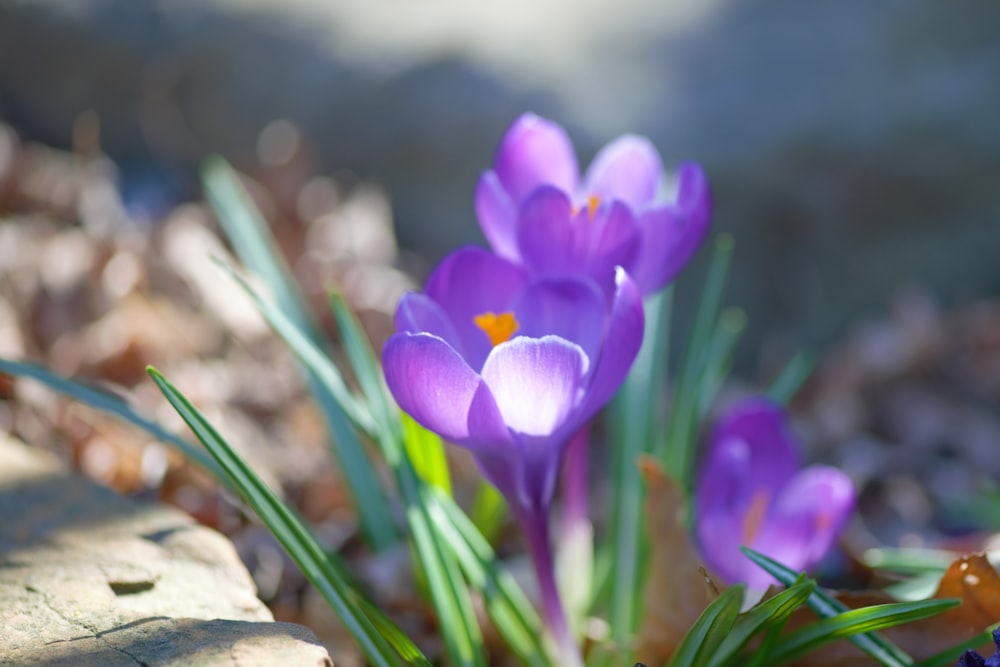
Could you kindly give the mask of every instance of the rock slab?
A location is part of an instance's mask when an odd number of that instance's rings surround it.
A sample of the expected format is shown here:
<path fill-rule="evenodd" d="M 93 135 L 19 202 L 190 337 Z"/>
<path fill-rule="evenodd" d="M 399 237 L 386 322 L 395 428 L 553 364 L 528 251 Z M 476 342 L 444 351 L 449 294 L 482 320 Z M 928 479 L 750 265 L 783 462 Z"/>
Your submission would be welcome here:
<path fill-rule="evenodd" d="M 67 474 L 54 459 L 6 436 L 0 436 L 0 666 L 190 666 L 333 665 L 328 654 L 310 630 L 298 625 L 274 622 L 270 612 L 256 596 L 253 582 L 230 543 L 218 533 L 196 524 L 191 518 L 166 506 L 133 502 L 78 476 Z"/>

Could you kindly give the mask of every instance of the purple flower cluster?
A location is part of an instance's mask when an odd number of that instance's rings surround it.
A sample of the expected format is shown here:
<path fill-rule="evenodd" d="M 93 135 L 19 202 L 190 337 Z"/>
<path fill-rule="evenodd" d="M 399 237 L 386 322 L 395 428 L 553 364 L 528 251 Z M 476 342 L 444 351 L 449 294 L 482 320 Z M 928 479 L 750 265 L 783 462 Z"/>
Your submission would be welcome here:
<path fill-rule="evenodd" d="M 467 247 L 447 257 L 430 277 L 423 293 L 410 293 L 402 299 L 395 317 L 397 333 L 385 344 L 383 359 L 388 385 L 400 406 L 426 427 L 472 452 L 487 478 L 522 512 L 548 511 L 561 455 L 570 436 L 607 402 L 622 383 L 640 347 L 643 329 L 642 297 L 667 284 L 689 260 L 707 233 L 711 207 L 706 177 L 697 165 L 683 165 L 676 199 L 659 196 L 664 168 L 649 140 L 632 136 L 621 137 L 602 149 L 581 182 L 573 146 L 562 127 L 528 113 L 517 120 L 503 137 L 492 169 L 482 174 L 475 197 L 480 224 L 495 253 Z"/>
<path fill-rule="evenodd" d="M 503 138 L 493 166 L 480 179 L 475 198 L 480 224 L 495 253 L 468 247 L 451 254 L 434 270 L 422 293 L 406 294 L 395 315 L 396 332 L 382 350 L 386 381 L 399 406 L 422 425 L 472 452 L 485 477 L 505 496 L 525 532 L 538 578 L 546 622 L 567 665 L 583 665 L 561 604 L 554 577 L 548 521 L 558 471 L 570 438 L 608 401 L 623 382 L 641 346 L 644 327 L 642 298 L 667 284 L 691 258 L 708 231 L 711 207 L 706 177 L 697 165 L 681 166 L 677 197 L 661 196 L 663 170 L 659 157 L 647 139 L 624 136 L 603 149 L 581 181 L 573 146 L 560 126 L 528 113 L 516 121 Z"/>
<path fill-rule="evenodd" d="M 704 560 L 711 569 L 729 583 L 745 582 L 750 590 L 763 591 L 775 581 L 742 554 L 739 547 L 747 546 L 772 558 L 793 569 L 802 570 L 816 563 L 825 555 L 845 526 L 854 509 L 855 491 L 852 481 L 840 470 L 824 466 L 812 466 L 800 470 L 799 447 L 783 409 L 766 399 L 754 398 L 733 406 L 719 421 L 710 435 L 695 489 L 696 529 Z"/>
<path fill-rule="evenodd" d="M 615 289 L 610 305 L 594 282 L 584 278 L 539 279 L 513 263 L 479 248 L 465 248 L 446 258 L 429 279 L 424 293 L 410 293 L 400 302 L 395 319 L 398 333 L 387 342 L 382 355 L 388 384 L 399 405 L 424 426 L 473 452 L 486 477 L 517 507 L 525 511 L 546 510 L 551 499 L 561 453 L 571 434 L 605 404 L 624 379 L 640 345 L 643 328 L 642 299 L 632 279 L 620 268 L 614 273 Z"/>
<path fill-rule="evenodd" d="M 621 386 L 641 346 L 644 327 L 643 298 L 667 285 L 689 261 L 706 236 L 712 209 L 707 179 L 699 166 L 687 163 L 678 168 L 676 194 L 666 195 L 661 160 L 648 139 L 625 135 L 603 148 L 582 177 L 572 145 L 564 130 L 553 122 L 526 113 L 504 135 L 492 167 L 480 177 L 474 200 L 480 224 L 494 252 L 469 246 L 450 255 L 432 272 L 423 292 L 404 295 L 395 314 L 396 331 L 382 350 L 386 382 L 399 405 L 419 423 L 472 453 L 486 478 L 505 496 L 525 531 L 537 572 L 547 623 L 569 664 L 582 664 L 568 628 L 553 578 L 548 519 L 557 476 L 568 442 Z M 853 486 L 838 470 L 816 467 L 798 471 L 797 448 L 780 408 L 758 399 L 733 410 L 715 429 L 697 487 L 697 531 L 707 564 L 727 580 L 765 589 L 771 580 L 738 551 L 746 544 L 796 569 L 820 559 L 840 531 L 853 505 Z"/>
<path fill-rule="evenodd" d="M 476 210 L 484 233 L 497 254 L 516 262 L 541 275 L 587 275 L 603 286 L 609 283 L 612 267 L 621 266 L 630 274 L 644 296 L 656 292 L 674 278 L 689 261 L 706 236 L 711 216 L 711 202 L 706 176 L 699 166 L 690 162 L 679 166 L 676 198 L 662 196 L 664 173 L 659 155 L 647 138 L 625 135 L 602 148 L 581 180 L 573 145 L 563 129 L 555 123 L 528 113 L 514 123 L 502 140 L 492 169 L 481 175 L 476 192 Z"/>

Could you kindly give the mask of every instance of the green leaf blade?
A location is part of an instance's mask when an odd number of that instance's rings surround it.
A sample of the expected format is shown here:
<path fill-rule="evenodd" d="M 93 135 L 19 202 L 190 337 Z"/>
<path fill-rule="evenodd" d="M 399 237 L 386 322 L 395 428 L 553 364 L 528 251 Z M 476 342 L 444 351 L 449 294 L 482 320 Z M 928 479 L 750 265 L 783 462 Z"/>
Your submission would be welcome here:
<path fill-rule="evenodd" d="M 375 622 L 365 612 L 375 608 L 347 583 L 347 578 L 327 556 L 308 530 L 233 450 L 204 417 L 180 392 L 155 369 L 149 368 L 148 372 L 163 394 L 196 435 L 242 495 L 314 586 L 318 589 L 359 644 L 368 659 L 381 667 L 396 667 L 403 664 L 425 667 L 430 665 L 413 643 L 387 619 L 380 615 Z M 391 642 L 385 638 L 386 632 L 392 636 Z M 393 646 L 404 648 L 398 652 Z"/>

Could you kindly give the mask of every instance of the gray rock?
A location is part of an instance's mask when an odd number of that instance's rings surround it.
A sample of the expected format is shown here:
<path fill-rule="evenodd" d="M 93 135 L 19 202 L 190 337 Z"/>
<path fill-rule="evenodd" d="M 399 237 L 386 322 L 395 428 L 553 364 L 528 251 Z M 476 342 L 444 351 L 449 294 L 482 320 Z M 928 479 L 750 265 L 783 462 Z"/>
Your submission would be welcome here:
<path fill-rule="evenodd" d="M 7 437 L 0 437 L 0 606 L 0 665 L 90 666 L 259 665 L 279 664 L 330 665 L 329 656 L 308 628 L 273 621 L 270 611 L 255 596 L 253 582 L 227 539 L 166 506 L 134 503 L 86 480 L 63 471 L 56 460 Z"/>

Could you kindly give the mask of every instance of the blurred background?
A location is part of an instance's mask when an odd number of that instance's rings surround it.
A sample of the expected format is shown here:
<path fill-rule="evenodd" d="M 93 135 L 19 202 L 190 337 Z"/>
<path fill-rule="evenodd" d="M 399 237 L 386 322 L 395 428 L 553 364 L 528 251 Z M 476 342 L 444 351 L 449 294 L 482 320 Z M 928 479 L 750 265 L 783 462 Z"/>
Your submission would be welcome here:
<path fill-rule="evenodd" d="M 352 2 L 340 0 L 30 0 L 8 0 L 0 6 L 0 116 L 28 138 L 69 148 L 82 121 L 99 122 L 99 147 L 118 165 L 124 204 L 137 217 L 155 218 L 181 199 L 195 196 L 198 163 L 207 153 L 220 152 L 240 166 L 282 164 L 301 148 L 302 171 L 343 172 L 385 188 L 401 246 L 432 262 L 460 243 L 481 241 L 471 205 L 473 186 L 507 124 L 526 109 L 551 117 L 570 128 L 584 164 L 604 142 L 628 130 L 651 136 L 668 166 L 687 159 L 701 161 L 710 173 L 717 201 L 716 229 L 734 232 L 738 243 L 732 298 L 750 313 L 750 341 L 779 340 L 784 346 L 831 341 L 856 317 L 878 311 L 901 288 L 921 285 L 949 304 L 1000 291 L 1000 193 L 1000 6 L 976 0 L 843 0 L 803 3 L 792 0 L 570 0 L 469 3 L 459 0 Z"/>
<path fill-rule="evenodd" d="M 182 426 L 145 377 L 144 365 L 154 363 L 195 401 L 266 478 L 282 488 L 330 547 L 339 549 L 410 632 L 435 642 L 432 619 L 409 581 L 406 551 L 372 558 L 359 542 L 351 501 L 328 462 L 324 428 L 287 353 L 207 257 L 228 255 L 199 187 L 199 165 L 208 154 L 222 153 L 241 171 L 317 313 L 329 318 L 323 289 L 333 282 L 345 292 L 376 342 L 387 336 L 398 295 L 420 283 L 435 262 L 461 243 L 483 243 L 473 212 L 473 187 L 509 123 L 529 109 L 567 126 L 584 165 L 604 143 L 627 131 L 651 137 L 668 167 L 689 159 L 704 164 L 716 199 L 715 230 L 732 232 L 737 245 L 726 299 L 747 311 L 748 326 L 727 398 L 763 386 L 794 353 L 805 346 L 819 355 L 818 370 L 792 407 L 809 459 L 833 462 L 849 472 L 862 492 L 848 553 L 878 544 L 939 544 L 974 529 L 1000 528 L 1000 512 L 975 495 L 1000 480 L 1000 30 L 1000 4 L 979 0 L 510 0 L 494 3 L 439 0 L 5 0 L 0 3 L 0 356 L 38 360 L 60 373 L 117 386 L 145 413 L 180 430 Z M 179 457 L 116 422 L 0 376 L 0 425 L 28 442 L 65 453 L 81 471 L 121 491 L 168 500 L 232 537 L 276 616 L 309 624 L 331 646 L 342 644 L 339 626 L 266 532 Z M 708 250 L 678 281 L 681 332 L 702 282 Z M 456 479 L 468 489 L 477 476 L 453 449 Z"/>

